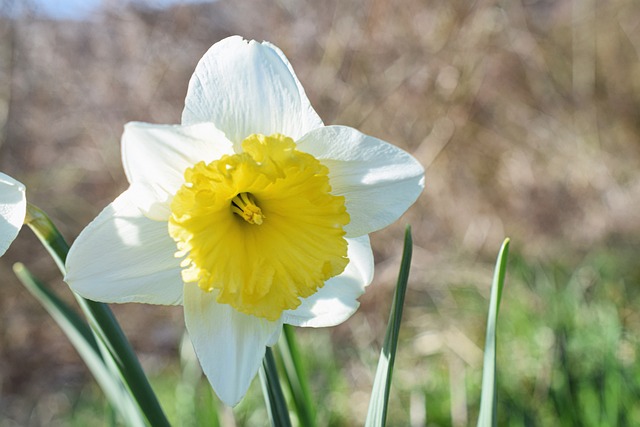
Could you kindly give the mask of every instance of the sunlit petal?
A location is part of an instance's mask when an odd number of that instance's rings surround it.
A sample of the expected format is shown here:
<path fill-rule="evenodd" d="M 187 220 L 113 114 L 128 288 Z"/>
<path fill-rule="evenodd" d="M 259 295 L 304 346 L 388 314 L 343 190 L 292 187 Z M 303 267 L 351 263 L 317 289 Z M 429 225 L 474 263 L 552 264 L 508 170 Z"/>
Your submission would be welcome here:
<path fill-rule="evenodd" d="M 4 254 L 10 245 L 17 236 L 25 218 L 26 208 L 26 201 L 25 186 L 19 182 L 7 175 L 0 173 L 0 257 Z"/>
<path fill-rule="evenodd" d="M 329 174 L 334 195 L 345 195 L 347 210 L 352 220 L 345 228 L 348 237 L 360 236 L 383 228 L 396 221 L 415 201 L 424 188 L 424 169 L 410 154 L 394 146 L 376 138 L 363 134 L 356 130 L 345 126 L 328 126 L 311 131 L 298 141 L 298 149 L 310 153 L 330 169 Z"/>
<path fill-rule="evenodd" d="M 184 306 L 186 327 L 203 370 L 221 400 L 231 406 L 237 404 L 245 394 L 257 372 L 265 353 L 266 347 L 278 333 L 282 326 L 282 321 L 272 322 L 238 312 L 228 305 L 216 303 L 216 292 L 205 292 L 194 284 L 186 284 L 184 288 Z"/>
<path fill-rule="evenodd" d="M 282 52 L 271 44 L 245 40 L 237 35 L 223 40 L 212 46 L 199 62 L 189 84 L 182 119 L 183 125 L 202 122 L 213 122 L 234 143 L 239 152 L 241 141 L 251 134 L 257 133 L 267 135 L 282 133 L 296 140 L 312 129 L 322 126 L 322 121 L 312 107 L 290 64 Z"/>
<path fill-rule="evenodd" d="M 103 210 L 99 215 L 80 235 L 74 243 L 67 257 L 65 280 L 75 292 L 86 298 L 97 301 L 118 303 L 131 302 L 172 305 L 182 303 L 182 281 L 180 275 L 179 260 L 175 258 L 175 244 L 168 234 L 166 222 L 153 221 L 144 216 L 133 202 L 134 193 L 125 192 Z"/>
<path fill-rule="evenodd" d="M 211 123 L 202 123 L 190 126 L 170 125 L 157 125 L 135 122 L 126 124 L 122 140 L 122 151 L 123 165 L 128 179 L 137 195 L 134 201 L 147 216 L 153 219 L 166 221 L 170 214 L 170 203 L 175 193 L 184 182 L 184 171 L 200 161 L 209 162 L 233 152 L 231 143 L 225 138 L 224 134 Z"/>

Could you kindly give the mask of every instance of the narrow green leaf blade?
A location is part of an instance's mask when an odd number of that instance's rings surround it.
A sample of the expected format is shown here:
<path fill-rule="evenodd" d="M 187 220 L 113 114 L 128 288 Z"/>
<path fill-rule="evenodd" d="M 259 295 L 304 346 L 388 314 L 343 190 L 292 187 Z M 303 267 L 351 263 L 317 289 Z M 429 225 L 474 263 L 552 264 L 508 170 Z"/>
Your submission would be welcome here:
<path fill-rule="evenodd" d="M 94 334 L 108 350 L 114 364 L 119 370 L 122 380 L 146 417 L 149 424 L 155 427 L 170 427 L 169 423 L 130 344 L 113 314 L 107 305 L 85 299 L 74 293 L 74 296 L 88 320 Z M 64 276 L 65 273 L 65 261 L 70 247 L 45 212 L 33 205 L 28 204 L 25 222 L 31 229 L 51 255 Z"/>
<path fill-rule="evenodd" d="M 91 326 L 107 349 L 120 373 L 122 378 L 151 425 L 168 427 L 170 425 L 145 374 L 133 349 L 110 309 L 104 304 L 85 299 L 79 296 L 75 295 L 80 306 L 87 317 Z"/>
<path fill-rule="evenodd" d="M 66 257 L 69 251 L 69 246 L 61 234 L 45 212 L 28 202 L 25 220 L 25 224 L 28 225 L 41 242 L 56 263 L 63 275 L 65 274 L 65 263 Z"/>
<path fill-rule="evenodd" d="M 271 348 L 267 347 L 263 362 L 263 366 L 260 370 L 260 376 L 263 392 L 272 426 L 277 427 L 291 427 L 291 422 L 289 416 L 288 408 L 281 388 L 275 360 Z"/>
<path fill-rule="evenodd" d="M 484 357 L 480 412 L 478 422 L 478 427 L 486 427 L 497 426 L 497 401 L 496 378 L 496 345 L 497 341 L 496 334 L 497 320 L 506 273 L 508 253 L 510 241 L 508 237 L 503 243 L 497 258 L 491 290 L 490 303 L 487 324 Z"/>
<path fill-rule="evenodd" d="M 404 302 L 410 269 L 412 253 L 412 244 L 411 229 L 408 225 L 405 234 L 403 252 L 399 274 L 386 333 L 377 368 L 365 426 L 370 427 L 383 427 L 386 423 L 387 409 L 393 371 Z"/>
<path fill-rule="evenodd" d="M 32 275 L 24 265 L 17 263 L 13 268 L 16 275 L 20 281 L 25 287 L 41 304 L 62 329 L 78 352 L 102 389 L 111 404 L 128 424 L 132 426 L 144 426 L 143 416 L 132 400 L 121 382 L 118 374 L 111 371 L 105 362 L 98 344 L 88 325 L 69 307 L 44 285 Z"/>
<path fill-rule="evenodd" d="M 314 427 L 317 425 L 316 418 L 316 409 L 311 394 L 304 362 L 299 350 L 295 336 L 295 329 L 290 325 L 285 324 L 283 328 L 283 336 L 278 344 L 278 348 L 285 376 L 293 401 L 300 424 L 307 427 Z"/>

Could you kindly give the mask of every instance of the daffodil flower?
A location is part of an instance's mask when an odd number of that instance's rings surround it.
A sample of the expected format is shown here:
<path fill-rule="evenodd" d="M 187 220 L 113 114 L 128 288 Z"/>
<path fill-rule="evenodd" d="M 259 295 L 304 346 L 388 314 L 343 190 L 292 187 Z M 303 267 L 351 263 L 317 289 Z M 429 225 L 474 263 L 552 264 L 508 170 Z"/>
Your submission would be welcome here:
<path fill-rule="evenodd" d="M 7 175 L 0 173 L 0 256 L 2 256 L 16 237 L 23 224 L 26 213 L 26 202 L 25 189 L 24 185 Z"/>
<path fill-rule="evenodd" d="M 201 59 L 189 83 L 181 125 L 127 124 L 122 139 L 122 159 L 130 187 L 105 209 L 80 235 L 68 253 L 66 280 L 74 291 L 91 300 L 120 303 L 183 304 L 186 326 L 201 365 L 218 396 L 231 406 L 242 398 L 256 374 L 267 347 L 276 343 L 284 323 L 308 327 L 334 326 L 348 319 L 358 307 L 358 298 L 373 278 L 373 258 L 368 235 L 398 220 L 423 190 L 424 170 L 411 155 L 387 143 L 344 126 L 325 126 L 312 107 L 286 56 L 274 44 L 246 41 L 236 36 L 215 43 Z"/>

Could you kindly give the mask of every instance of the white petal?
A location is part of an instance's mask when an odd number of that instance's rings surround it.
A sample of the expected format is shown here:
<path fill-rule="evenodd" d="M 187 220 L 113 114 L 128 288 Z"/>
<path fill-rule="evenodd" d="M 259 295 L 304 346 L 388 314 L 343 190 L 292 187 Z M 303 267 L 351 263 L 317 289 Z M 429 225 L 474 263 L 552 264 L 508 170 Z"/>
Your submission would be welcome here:
<path fill-rule="evenodd" d="M 230 406 L 236 405 L 246 393 L 261 364 L 268 343 L 283 325 L 281 321 L 272 322 L 238 312 L 229 305 L 216 303 L 216 292 L 206 293 L 195 284 L 184 284 L 184 306 L 186 327 L 203 370 L 216 393 L 224 403 Z"/>
<path fill-rule="evenodd" d="M 274 346 L 278 341 L 280 337 L 282 330 L 282 323 L 283 325 L 282 318 L 280 319 L 279 319 L 277 323 L 281 326 L 277 328 L 276 328 L 268 339 L 266 344 L 269 348 L 270 347 Z"/>
<path fill-rule="evenodd" d="M 125 190 L 115 201 L 105 208 L 93 222 L 87 226 L 73 244 L 67 258 L 65 280 L 75 292 L 88 299 L 103 302 L 135 302 L 155 304 L 173 305 L 182 303 L 182 281 L 179 260 L 174 257 L 177 247 L 168 234 L 166 222 L 153 221 L 145 217 L 132 200 L 135 194 Z"/>
<path fill-rule="evenodd" d="M 296 309 L 285 312 L 282 319 L 284 323 L 307 327 L 323 327 L 334 326 L 345 321 L 355 312 L 359 305 L 357 298 L 364 293 L 365 287 L 369 285 L 373 279 L 374 265 L 373 256 L 368 235 L 355 238 L 348 238 L 348 256 L 350 261 L 343 273 L 327 281 L 323 287 L 313 295 L 303 300 L 301 305 Z"/>
<path fill-rule="evenodd" d="M 26 207 L 26 198 L 24 185 L 7 175 L 0 173 L 0 256 L 2 256 L 16 237 L 25 219 Z"/>
<path fill-rule="evenodd" d="M 328 126 L 311 131 L 298 142 L 298 149 L 313 155 L 329 168 L 332 193 L 345 196 L 347 210 L 351 218 L 350 222 L 345 228 L 348 237 L 363 235 L 384 228 L 398 219 L 415 201 L 424 187 L 424 169 L 410 154 L 390 144 L 376 138 L 365 135 L 352 128 L 341 126 Z"/>
<path fill-rule="evenodd" d="M 279 132 L 296 140 L 310 130 L 323 125 L 321 120 L 312 107 L 288 60 L 278 48 L 270 44 L 244 40 L 238 36 L 233 36 L 214 44 L 205 54 L 198 64 L 189 84 L 182 119 L 183 125 L 201 122 L 213 122 L 236 146 L 237 151 L 242 140 L 251 134 L 256 133 L 267 135 Z"/>
<path fill-rule="evenodd" d="M 149 218 L 166 221 L 170 215 L 170 202 L 177 191 L 184 182 L 184 171 L 199 161 L 210 162 L 219 158 L 223 155 L 233 153 L 232 144 L 225 138 L 224 134 L 211 123 L 203 123 L 190 126 L 170 125 L 157 125 L 134 122 L 126 124 L 122 139 L 122 153 L 123 163 L 127 177 L 137 195 L 135 199 L 137 205 Z"/>

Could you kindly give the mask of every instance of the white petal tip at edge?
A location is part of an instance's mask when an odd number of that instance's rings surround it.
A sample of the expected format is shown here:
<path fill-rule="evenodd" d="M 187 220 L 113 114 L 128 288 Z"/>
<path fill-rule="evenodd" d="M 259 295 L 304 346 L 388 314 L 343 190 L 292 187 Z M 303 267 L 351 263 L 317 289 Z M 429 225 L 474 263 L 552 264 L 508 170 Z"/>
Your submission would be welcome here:
<path fill-rule="evenodd" d="M 0 173 L 0 256 L 4 255 L 10 245 L 17 236 L 20 229 L 24 222 L 26 211 L 26 190 L 23 184 L 7 175 Z"/>
<path fill-rule="evenodd" d="M 311 297 L 304 299 L 298 309 L 286 311 L 282 318 L 284 323 L 304 327 L 326 327 L 338 325 L 348 319 L 356 311 L 359 306 L 357 298 L 361 296 L 373 279 L 374 263 L 369 237 L 365 235 L 357 238 L 348 238 L 348 257 L 350 261 L 343 273 L 327 281 L 323 287 Z"/>
<path fill-rule="evenodd" d="M 73 290 L 85 298 L 101 302 L 114 303 L 136 302 L 153 304 L 176 305 L 182 303 L 182 282 L 179 261 L 174 255 L 176 250 L 175 244 L 168 234 L 166 222 L 154 221 L 146 218 L 133 202 L 134 193 L 125 191 L 112 203 L 104 209 L 92 223 L 88 225 L 72 245 L 67 258 L 65 280 Z"/>
<path fill-rule="evenodd" d="M 216 303 L 216 292 L 204 292 L 194 284 L 185 284 L 184 291 L 185 298 L 184 305 L 186 327 L 203 370 L 217 395 L 226 405 L 235 406 L 246 393 L 261 364 L 266 348 L 278 334 L 283 325 L 281 321 L 272 322 L 238 312 L 229 305 Z"/>
<path fill-rule="evenodd" d="M 328 126 L 311 131 L 298 141 L 298 149 L 313 155 L 329 168 L 329 173 L 333 194 L 345 196 L 346 206 L 352 220 L 345 228 L 348 237 L 364 235 L 381 229 L 396 221 L 416 200 L 424 188 L 424 169 L 415 158 L 403 150 L 384 141 L 364 134 L 352 128 L 344 126 Z"/>
<path fill-rule="evenodd" d="M 322 120 L 313 109 L 301 85 L 285 55 L 277 48 L 271 44 L 245 40 L 237 35 L 222 40 L 212 46 L 199 61 L 189 83 L 182 118 L 183 125 L 208 121 L 216 124 L 236 146 L 238 151 L 242 140 L 251 134 L 257 133 L 267 135 L 282 133 L 296 140 L 312 129 L 323 126 Z"/>

